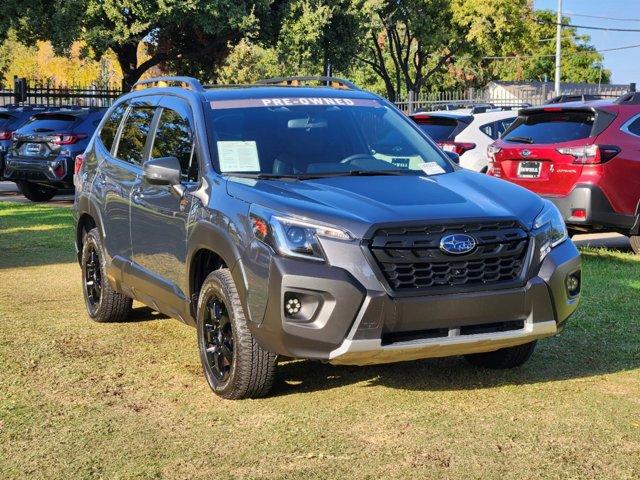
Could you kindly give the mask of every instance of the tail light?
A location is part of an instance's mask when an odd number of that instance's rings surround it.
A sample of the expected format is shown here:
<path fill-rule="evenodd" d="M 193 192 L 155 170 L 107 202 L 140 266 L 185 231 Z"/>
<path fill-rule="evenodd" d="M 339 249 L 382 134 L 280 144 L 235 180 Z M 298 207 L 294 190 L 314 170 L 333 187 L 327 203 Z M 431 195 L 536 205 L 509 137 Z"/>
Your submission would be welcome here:
<path fill-rule="evenodd" d="M 590 145 L 569 147 L 562 147 L 557 149 L 558 152 L 562 154 L 574 157 L 573 163 L 580 164 L 597 164 L 604 163 L 616 156 L 621 151 L 618 147 L 610 145 L 599 145 L 594 144 Z"/>
<path fill-rule="evenodd" d="M 78 141 L 87 137 L 88 135 L 79 133 L 77 134 L 66 134 L 54 135 L 49 137 L 49 141 L 56 145 L 69 145 L 74 144 Z"/>
<path fill-rule="evenodd" d="M 10 131 L 0 131 L 0 140 L 11 140 L 12 136 L 12 132 Z"/>
<path fill-rule="evenodd" d="M 477 145 L 475 143 L 457 142 L 439 142 L 438 144 L 443 150 L 453 152 L 459 155 L 461 155 L 470 150 L 474 149 Z"/>
<path fill-rule="evenodd" d="M 502 150 L 500 147 L 495 146 L 492 144 L 487 147 L 487 151 L 488 163 L 487 174 L 498 177 L 502 176 L 501 168 L 499 166 L 496 162 L 495 156 Z"/>
<path fill-rule="evenodd" d="M 78 174 L 84 164 L 84 154 L 80 154 L 75 157 L 74 168 L 74 174 Z"/>

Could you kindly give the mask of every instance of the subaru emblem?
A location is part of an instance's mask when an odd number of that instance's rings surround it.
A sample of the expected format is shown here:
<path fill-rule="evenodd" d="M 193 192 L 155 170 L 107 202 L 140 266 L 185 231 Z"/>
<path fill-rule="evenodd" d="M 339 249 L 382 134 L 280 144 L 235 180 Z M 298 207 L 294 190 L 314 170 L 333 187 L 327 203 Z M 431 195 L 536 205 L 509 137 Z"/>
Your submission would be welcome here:
<path fill-rule="evenodd" d="M 527 149 L 525 149 L 521 151 L 521 155 L 524 157 L 529 157 L 531 155 L 531 151 Z"/>
<path fill-rule="evenodd" d="M 459 255 L 467 253 L 473 250 L 476 246 L 476 240 L 471 236 L 464 234 L 454 234 L 443 236 L 440 242 L 440 248 L 443 252 L 454 255 Z"/>

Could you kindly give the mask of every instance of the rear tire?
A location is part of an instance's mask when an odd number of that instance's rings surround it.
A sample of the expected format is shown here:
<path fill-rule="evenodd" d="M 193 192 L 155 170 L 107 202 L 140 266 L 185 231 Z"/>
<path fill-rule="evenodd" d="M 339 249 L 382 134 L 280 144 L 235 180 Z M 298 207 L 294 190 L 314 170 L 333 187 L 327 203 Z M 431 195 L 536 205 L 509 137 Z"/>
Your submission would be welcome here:
<path fill-rule="evenodd" d="M 106 260 L 98 227 L 94 228 L 87 233 L 84 239 L 81 261 L 84 299 L 88 314 L 93 321 L 104 323 L 125 321 L 130 315 L 132 308 L 132 299 L 114 290 L 107 279 L 106 270 Z"/>
<path fill-rule="evenodd" d="M 631 246 L 632 249 L 635 254 L 640 255 L 640 235 L 634 235 L 629 237 Z"/>
<path fill-rule="evenodd" d="M 29 200 L 33 202 L 46 202 L 52 199 L 57 194 L 57 189 L 51 187 L 47 187 L 27 181 L 16 181 L 16 184 L 20 192 Z"/>
<path fill-rule="evenodd" d="M 518 367 L 522 365 L 531 357 L 536 345 L 536 341 L 525 344 L 501 349 L 491 352 L 487 352 L 465 355 L 465 359 L 473 365 L 480 367 L 492 369 L 508 369 Z"/>
<path fill-rule="evenodd" d="M 231 274 L 228 269 L 220 269 L 209 274 L 202 286 L 199 296 L 197 312 L 197 331 L 200 356 L 205 376 L 212 390 L 218 395 L 226 399 L 256 398 L 265 396 L 270 390 L 274 380 L 277 355 L 262 349 L 248 328 L 243 309 Z"/>

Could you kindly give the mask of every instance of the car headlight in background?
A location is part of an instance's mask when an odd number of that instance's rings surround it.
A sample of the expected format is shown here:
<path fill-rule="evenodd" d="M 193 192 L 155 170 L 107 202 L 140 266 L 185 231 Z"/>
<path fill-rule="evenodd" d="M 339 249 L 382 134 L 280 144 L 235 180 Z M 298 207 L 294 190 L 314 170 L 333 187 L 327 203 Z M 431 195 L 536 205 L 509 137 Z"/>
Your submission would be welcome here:
<path fill-rule="evenodd" d="M 332 227 L 276 213 L 252 204 L 249 215 L 254 235 L 259 240 L 271 247 L 276 253 L 285 256 L 321 261 L 325 261 L 325 256 L 319 241 L 319 237 L 331 238 L 341 240 L 351 240 L 352 238 L 346 231 Z"/>
<path fill-rule="evenodd" d="M 534 221 L 533 233 L 540 248 L 540 261 L 549 253 L 549 251 L 553 248 L 568 238 L 568 232 L 563 217 L 555 205 L 548 200 L 544 200 L 544 205 L 543 209 Z"/>

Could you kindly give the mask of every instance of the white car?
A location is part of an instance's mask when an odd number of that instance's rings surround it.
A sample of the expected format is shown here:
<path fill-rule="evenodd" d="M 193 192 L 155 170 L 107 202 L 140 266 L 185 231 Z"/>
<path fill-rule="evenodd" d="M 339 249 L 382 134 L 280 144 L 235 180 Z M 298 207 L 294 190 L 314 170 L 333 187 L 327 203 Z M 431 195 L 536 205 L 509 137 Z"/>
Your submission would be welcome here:
<path fill-rule="evenodd" d="M 411 117 L 443 150 L 455 152 L 460 156 L 460 165 L 468 169 L 486 173 L 488 165 L 487 147 L 496 140 L 517 117 L 517 110 L 507 110 L 497 109 L 481 113 L 473 113 L 469 108 L 452 111 L 444 111 L 422 112 L 412 114 Z"/>

